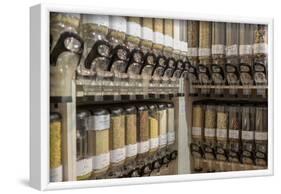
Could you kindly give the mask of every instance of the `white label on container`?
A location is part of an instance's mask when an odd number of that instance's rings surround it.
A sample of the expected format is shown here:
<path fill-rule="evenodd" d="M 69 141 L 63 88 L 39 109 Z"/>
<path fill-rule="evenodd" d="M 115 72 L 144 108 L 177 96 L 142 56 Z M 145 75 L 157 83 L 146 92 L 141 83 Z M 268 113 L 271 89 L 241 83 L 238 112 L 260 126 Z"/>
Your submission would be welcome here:
<path fill-rule="evenodd" d="M 158 137 L 156 138 L 152 138 L 149 140 L 150 144 L 150 149 L 153 149 L 158 147 L 159 145 L 159 138 Z"/>
<path fill-rule="evenodd" d="M 192 127 L 192 136 L 201 136 L 202 134 L 201 128 L 197 127 Z"/>
<path fill-rule="evenodd" d="M 92 130 L 100 130 L 109 129 L 110 127 L 110 115 L 108 114 L 106 115 L 102 115 L 94 116 L 90 117 L 89 129 Z"/>
<path fill-rule="evenodd" d="M 254 140 L 254 131 L 242 131 L 242 140 Z"/>
<path fill-rule="evenodd" d="M 181 50 L 181 41 L 177 39 L 174 39 L 173 44 L 173 48 L 176 50 Z"/>
<path fill-rule="evenodd" d="M 126 34 L 127 26 L 127 22 L 125 17 L 117 16 L 112 16 L 110 20 L 110 28 L 118 31 L 125 32 Z"/>
<path fill-rule="evenodd" d="M 211 54 L 211 49 L 209 48 L 199 48 L 198 51 L 198 56 L 202 57 L 206 56 L 210 56 Z"/>
<path fill-rule="evenodd" d="M 169 47 L 173 47 L 173 38 L 171 36 L 167 35 L 166 36 L 165 34 L 164 39 L 165 46 Z"/>
<path fill-rule="evenodd" d="M 216 132 L 215 128 L 206 128 L 205 127 L 204 132 L 205 137 L 215 137 L 216 133 Z"/>
<path fill-rule="evenodd" d="M 224 54 L 225 52 L 225 45 L 219 44 L 215 45 L 212 45 L 212 54 Z"/>
<path fill-rule="evenodd" d="M 96 155 L 98 156 L 93 156 L 93 169 L 96 170 L 102 169 L 108 166 L 109 166 L 110 162 L 110 153 L 103 153 L 105 154 Z"/>
<path fill-rule="evenodd" d="M 117 163 L 125 159 L 126 157 L 126 148 L 124 147 L 122 148 L 120 148 L 113 150 L 110 151 L 110 162 L 113 163 Z"/>
<path fill-rule="evenodd" d="M 239 139 L 239 130 L 231 129 L 229 129 L 229 138 L 235 139 Z"/>
<path fill-rule="evenodd" d="M 159 145 L 162 146 L 167 144 L 167 134 L 163 134 L 159 136 Z"/>
<path fill-rule="evenodd" d="M 253 50 L 254 54 L 258 54 L 262 53 L 267 54 L 268 50 L 268 45 L 265 43 L 257 43 L 253 45 Z"/>
<path fill-rule="evenodd" d="M 172 132 L 168 132 L 168 143 L 169 145 L 174 143 L 175 141 L 175 133 L 173 130 Z"/>
<path fill-rule="evenodd" d="M 266 132 L 255 132 L 255 140 L 260 140 L 261 141 L 269 139 L 268 138 L 268 133 Z"/>
<path fill-rule="evenodd" d="M 226 56 L 234 56 L 238 55 L 238 46 L 239 45 L 236 44 L 227 46 L 226 47 L 225 51 L 226 49 Z"/>
<path fill-rule="evenodd" d="M 239 47 L 239 51 L 240 55 L 251 55 L 252 53 L 252 45 L 240 45 Z"/>
<path fill-rule="evenodd" d="M 126 148 L 126 157 L 131 157 L 137 155 L 138 151 L 138 145 L 136 144 L 129 144 L 131 145 L 127 145 Z"/>
<path fill-rule="evenodd" d="M 151 29 L 147 27 L 142 27 L 142 39 L 147 40 L 153 41 L 153 33 L 152 29 Z"/>
<path fill-rule="evenodd" d="M 83 24 L 88 23 L 92 23 L 105 26 L 108 27 L 109 27 L 109 16 L 103 15 L 99 15 L 85 14 L 87 15 L 83 15 L 82 18 L 83 18 L 82 21 Z"/>
<path fill-rule="evenodd" d="M 219 138 L 227 138 L 227 129 L 216 129 L 216 137 Z"/>
<path fill-rule="evenodd" d="M 163 33 L 158 32 L 154 32 L 154 42 L 157 44 L 163 44 L 164 42 L 164 37 Z"/>
<path fill-rule="evenodd" d="M 77 161 L 76 165 L 77 173 L 76 171 L 77 175 L 78 176 L 83 176 L 88 174 L 92 172 L 93 158 L 86 158 L 88 159 L 84 159 Z"/>
<path fill-rule="evenodd" d="M 135 22 L 128 22 L 127 27 L 127 33 L 130 35 L 138 37 L 141 37 L 141 25 Z"/>
<path fill-rule="evenodd" d="M 144 153 L 149 151 L 149 141 L 145 141 L 143 142 L 139 142 L 138 145 L 138 153 Z"/>
<path fill-rule="evenodd" d="M 193 57 L 199 56 L 198 55 L 198 48 L 188 48 L 188 56 Z"/>
<path fill-rule="evenodd" d="M 50 182 L 59 182 L 63 181 L 63 170 L 62 166 L 60 166 L 56 168 L 51 168 L 50 171 Z"/>

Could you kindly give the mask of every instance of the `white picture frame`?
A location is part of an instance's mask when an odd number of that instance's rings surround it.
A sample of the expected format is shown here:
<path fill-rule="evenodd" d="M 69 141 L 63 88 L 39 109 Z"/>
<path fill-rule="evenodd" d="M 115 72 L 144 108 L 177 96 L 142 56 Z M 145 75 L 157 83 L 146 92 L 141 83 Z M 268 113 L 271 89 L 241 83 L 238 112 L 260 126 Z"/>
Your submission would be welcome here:
<path fill-rule="evenodd" d="M 49 190 L 94 187 L 99 187 L 121 185 L 146 184 L 157 183 L 200 180 L 219 179 L 243 177 L 268 176 L 273 175 L 274 171 L 273 154 L 274 136 L 273 121 L 274 117 L 273 80 L 273 18 L 253 18 L 234 16 L 224 16 L 197 14 L 193 14 L 182 12 L 163 12 L 156 10 L 150 10 L 126 9 L 118 8 L 109 10 L 104 8 L 95 7 L 91 7 L 51 4 L 40 4 L 30 8 L 30 47 L 31 51 L 30 62 L 30 71 L 31 75 L 30 82 L 31 93 L 30 106 L 31 113 L 30 137 L 30 185 L 35 188 L 41 190 Z M 230 22 L 255 23 L 268 25 L 268 113 L 269 120 L 268 125 L 268 169 L 261 170 L 213 173 L 203 174 L 192 174 L 165 176 L 114 179 L 81 181 L 76 181 L 49 183 L 49 12 L 64 12 L 96 14 L 111 15 L 137 16 L 195 20 L 217 21 Z"/>

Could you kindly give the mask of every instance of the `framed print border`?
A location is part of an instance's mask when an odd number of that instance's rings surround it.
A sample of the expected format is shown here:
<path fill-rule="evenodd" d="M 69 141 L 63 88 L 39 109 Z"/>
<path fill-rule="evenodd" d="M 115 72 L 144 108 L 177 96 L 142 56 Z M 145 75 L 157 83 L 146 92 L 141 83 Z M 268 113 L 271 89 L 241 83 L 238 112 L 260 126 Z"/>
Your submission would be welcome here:
<path fill-rule="evenodd" d="M 30 75 L 30 86 L 31 90 L 30 95 L 30 171 L 30 185 L 35 188 L 41 190 L 48 190 L 72 188 L 99 187 L 121 185 L 144 184 L 172 182 L 230 178 L 245 177 L 264 176 L 273 175 L 274 170 L 273 157 L 274 132 L 273 123 L 274 116 L 273 81 L 273 18 L 254 18 L 231 16 L 225 16 L 183 13 L 169 11 L 169 12 L 154 10 L 123 9 L 119 8 L 113 9 L 108 9 L 100 7 L 74 6 L 69 5 L 47 4 L 40 4 L 30 8 Z M 81 181 L 73 181 L 54 183 L 49 183 L 49 89 L 49 13 L 53 11 L 60 12 L 87 13 L 92 14 L 117 15 L 152 17 L 195 20 L 234 22 L 256 23 L 268 25 L 268 105 L 269 109 L 268 114 L 269 119 L 268 126 L 268 169 L 263 170 L 228 172 L 223 172 L 203 174 L 185 174 L 166 176 L 114 179 Z"/>

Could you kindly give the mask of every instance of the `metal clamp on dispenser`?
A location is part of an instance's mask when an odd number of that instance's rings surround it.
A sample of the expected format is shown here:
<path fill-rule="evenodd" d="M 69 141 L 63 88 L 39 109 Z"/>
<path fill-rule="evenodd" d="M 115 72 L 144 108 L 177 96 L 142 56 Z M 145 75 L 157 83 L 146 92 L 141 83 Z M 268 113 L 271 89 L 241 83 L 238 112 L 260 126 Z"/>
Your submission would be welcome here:
<path fill-rule="evenodd" d="M 194 171 L 197 172 L 202 172 L 203 168 L 202 168 L 200 160 L 202 160 L 204 157 L 203 151 L 200 145 L 196 143 L 191 143 L 190 146 L 191 153 L 194 158 Z"/>
<path fill-rule="evenodd" d="M 166 57 L 164 56 L 158 56 L 156 60 L 156 65 L 154 69 L 153 70 L 152 74 L 152 78 L 149 91 L 149 95 L 156 96 L 158 94 L 163 94 L 165 93 L 165 89 L 164 91 L 162 81 L 162 76 L 163 76 L 166 65 Z"/>
<path fill-rule="evenodd" d="M 155 68 L 156 60 L 156 56 L 152 53 L 146 53 L 144 57 L 144 64 L 141 69 L 140 74 L 142 79 L 142 83 L 141 87 L 142 89 L 141 93 L 136 96 L 136 98 L 141 99 L 146 98 L 148 95 L 149 84 L 152 76 L 153 69 Z"/>
<path fill-rule="evenodd" d="M 114 80 L 115 86 L 118 85 L 119 88 L 116 92 L 116 88 L 113 90 L 115 90 L 114 95 L 114 99 L 116 100 L 119 98 L 121 98 L 121 96 L 128 95 L 128 75 L 126 72 L 128 65 L 129 56 L 130 54 L 128 48 L 122 45 L 118 45 L 113 49 L 112 54 L 111 62 L 108 69 L 110 71 L 114 74 Z"/>
<path fill-rule="evenodd" d="M 242 64 L 239 64 L 240 80 L 243 86 L 245 86 L 245 87 L 253 85 L 253 81 L 252 70 L 251 66 L 245 63 L 241 63 Z M 250 96 L 252 92 L 250 89 L 243 89 L 243 95 L 246 96 Z"/>
<path fill-rule="evenodd" d="M 218 86 L 223 85 L 225 84 L 225 80 L 224 71 L 223 69 L 220 65 L 214 64 L 212 65 L 211 66 L 211 77 L 213 81 L 214 85 Z M 217 96 L 223 96 L 224 92 L 222 91 L 224 90 L 218 87 L 214 89 L 214 95 Z"/>
<path fill-rule="evenodd" d="M 162 81 L 165 92 L 165 93 L 172 94 L 173 94 L 172 92 L 172 88 L 171 79 L 173 75 L 174 71 L 176 67 L 176 62 L 174 58 L 168 58 L 166 61 L 166 67 L 164 71 L 163 78 L 162 76 Z"/>
<path fill-rule="evenodd" d="M 255 83 L 255 85 L 259 86 L 266 85 L 267 85 L 267 79 L 266 66 L 262 63 L 254 63 L 253 72 L 253 76 Z M 267 95 L 266 90 L 264 89 L 257 89 L 257 95 L 259 96 L 266 97 Z"/>
<path fill-rule="evenodd" d="M 226 64 L 225 67 L 226 77 L 226 81 L 228 84 L 228 85 L 232 86 L 239 85 L 240 82 L 239 77 L 238 69 L 236 65 L 230 64 Z M 237 97 L 238 96 L 238 92 L 237 89 L 235 89 L 231 88 L 230 90 L 229 88 L 229 95 Z"/>
<path fill-rule="evenodd" d="M 198 75 L 199 83 L 203 85 L 210 85 L 212 82 L 210 75 L 210 73 L 208 67 L 205 65 L 199 64 L 198 67 Z M 208 88 L 202 88 L 201 90 L 201 94 L 204 96 L 210 96 L 210 89 Z"/>
<path fill-rule="evenodd" d="M 51 102 L 72 102 L 72 82 L 71 82 L 74 78 L 76 67 L 80 60 L 81 55 L 83 50 L 83 41 L 80 36 L 75 33 L 71 32 L 62 32 L 60 36 L 51 52 L 50 59 L 51 68 L 50 66 L 51 78 Z"/>
<path fill-rule="evenodd" d="M 195 88 L 192 86 L 199 83 L 199 80 L 197 70 L 195 66 L 190 65 L 188 69 L 188 73 L 189 87 L 189 95 L 192 96 L 197 96 L 198 94 L 197 88 Z"/>

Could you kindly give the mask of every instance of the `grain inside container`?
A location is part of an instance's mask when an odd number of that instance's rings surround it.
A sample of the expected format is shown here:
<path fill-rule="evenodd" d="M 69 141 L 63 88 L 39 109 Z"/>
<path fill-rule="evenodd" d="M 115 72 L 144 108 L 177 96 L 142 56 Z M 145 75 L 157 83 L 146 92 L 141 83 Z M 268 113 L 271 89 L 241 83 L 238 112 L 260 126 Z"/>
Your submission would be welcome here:
<path fill-rule="evenodd" d="M 95 178 L 100 178 L 105 175 L 109 167 L 110 163 L 109 137 L 110 119 L 110 113 L 105 109 L 97 108 L 93 108 L 90 110 L 92 115 L 89 119 L 88 143 L 89 154 L 94 157 L 93 158 L 93 170 L 92 177 Z"/>
<path fill-rule="evenodd" d="M 63 174 L 62 155 L 62 131 L 61 120 L 61 116 L 59 113 L 51 112 L 50 115 L 50 178 L 50 182 L 59 182 L 63 181 Z"/>
<path fill-rule="evenodd" d="M 77 159 L 76 168 L 77 180 L 86 180 L 90 178 L 92 171 L 92 167 L 93 161 L 92 156 L 90 156 L 88 148 L 88 138 L 89 122 L 88 122 L 91 115 L 90 111 L 84 110 L 77 110 L 76 117 L 76 151 Z"/>

